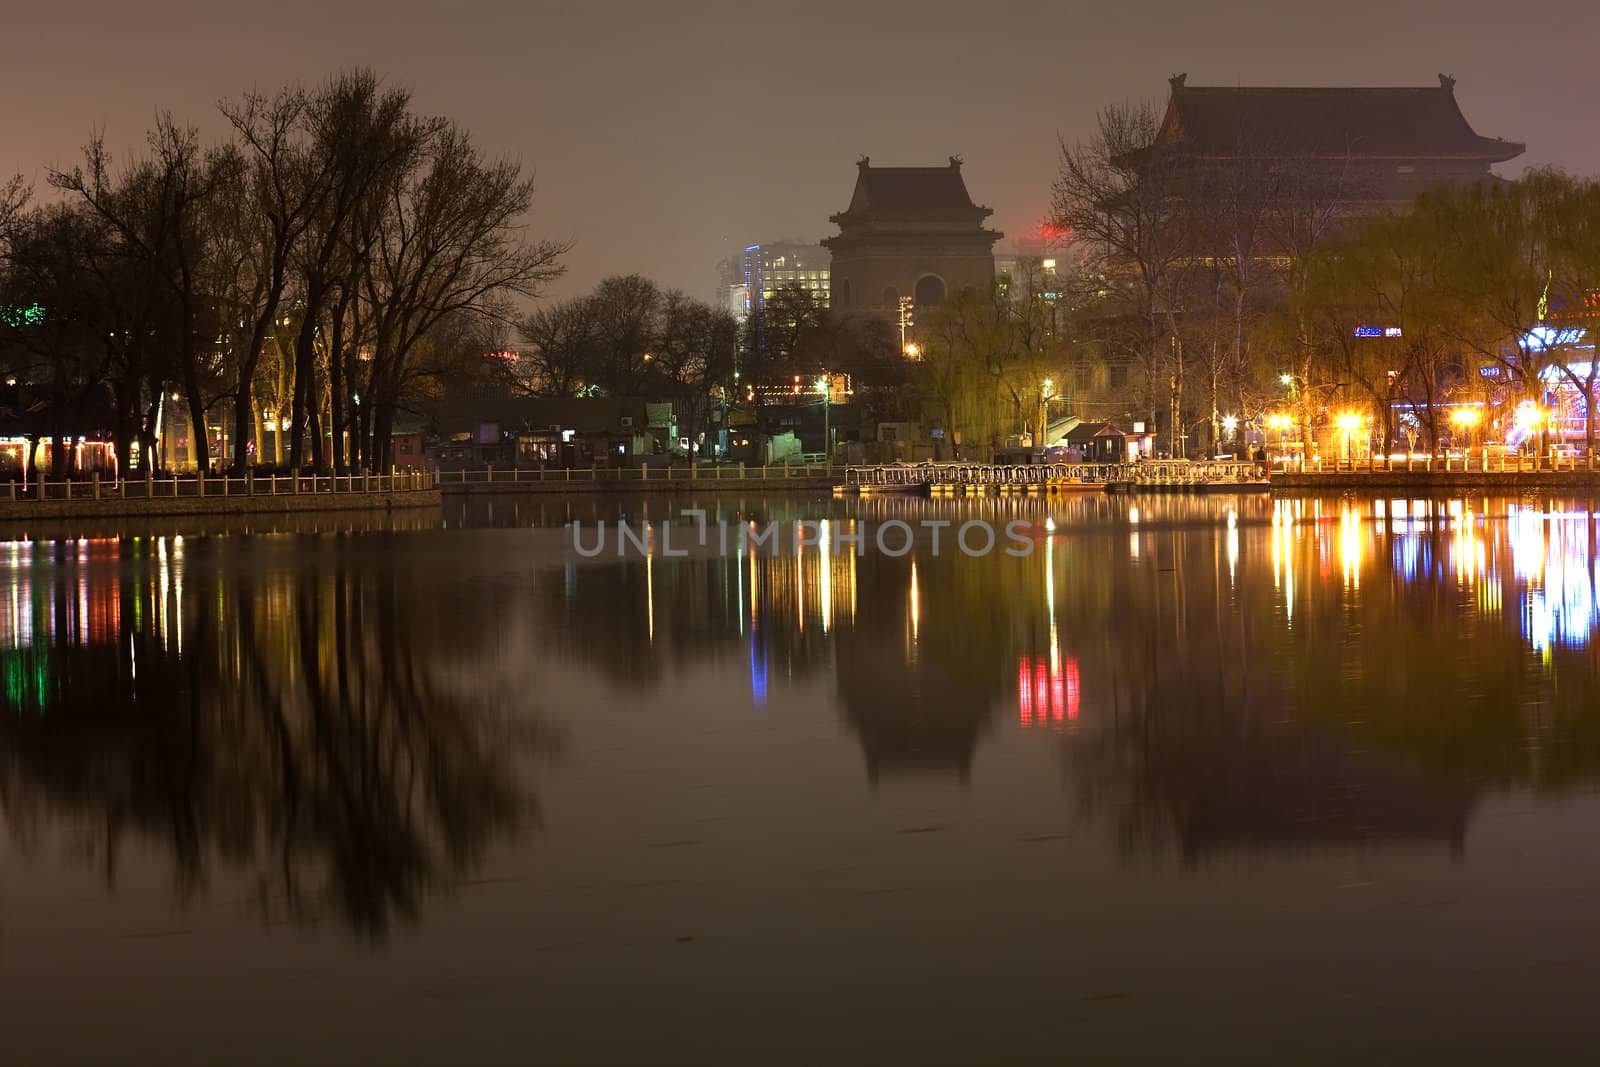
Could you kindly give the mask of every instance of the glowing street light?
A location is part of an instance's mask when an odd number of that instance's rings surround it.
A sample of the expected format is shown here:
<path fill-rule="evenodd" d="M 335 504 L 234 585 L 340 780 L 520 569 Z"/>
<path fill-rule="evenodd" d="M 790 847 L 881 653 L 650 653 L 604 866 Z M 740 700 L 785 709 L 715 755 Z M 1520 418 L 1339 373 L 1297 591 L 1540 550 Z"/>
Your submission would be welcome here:
<path fill-rule="evenodd" d="M 908 359 L 915 360 L 920 360 L 922 353 L 922 349 L 920 345 L 914 341 L 904 344 L 904 354 Z"/>
<path fill-rule="evenodd" d="M 1347 411 L 1334 421 L 1334 426 L 1339 426 L 1339 434 L 1344 435 L 1344 457 L 1351 462 L 1355 462 L 1355 455 L 1350 438 L 1355 431 L 1362 428 L 1362 417 L 1352 411 Z"/>

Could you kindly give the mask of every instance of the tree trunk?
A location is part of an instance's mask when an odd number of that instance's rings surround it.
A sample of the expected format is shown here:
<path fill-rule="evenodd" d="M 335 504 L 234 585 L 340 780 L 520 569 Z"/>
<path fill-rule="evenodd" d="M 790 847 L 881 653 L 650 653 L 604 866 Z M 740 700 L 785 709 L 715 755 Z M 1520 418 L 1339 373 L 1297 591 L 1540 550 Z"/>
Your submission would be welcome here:
<path fill-rule="evenodd" d="M 297 471 L 303 467 L 305 436 L 309 429 L 313 434 L 313 450 L 320 455 L 320 445 L 316 442 L 313 424 L 316 400 L 313 390 L 314 385 L 316 310 L 320 308 L 323 298 L 321 290 L 315 288 L 307 294 L 305 315 L 295 341 L 295 350 L 289 455 L 289 466 Z"/>
<path fill-rule="evenodd" d="M 343 401 L 345 390 L 344 375 L 343 342 L 345 319 L 350 297 L 348 292 L 341 290 L 341 294 L 333 312 L 329 351 L 329 369 L 331 444 L 333 467 L 336 474 L 343 474 L 347 470 L 344 440 L 345 422 L 345 410 Z"/>

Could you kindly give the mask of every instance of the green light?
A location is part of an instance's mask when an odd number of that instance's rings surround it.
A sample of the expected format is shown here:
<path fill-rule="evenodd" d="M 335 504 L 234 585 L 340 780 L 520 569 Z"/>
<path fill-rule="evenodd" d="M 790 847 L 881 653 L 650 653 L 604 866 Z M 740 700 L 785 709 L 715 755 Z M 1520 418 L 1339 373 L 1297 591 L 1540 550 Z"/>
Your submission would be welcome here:
<path fill-rule="evenodd" d="M 0 680 L 2 678 L 6 702 L 16 711 L 34 710 L 42 716 L 49 707 L 56 687 L 50 669 L 48 654 L 29 649 L 15 649 L 0 652 Z"/>
<path fill-rule="evenodd" d="M 0 321 L 13 328 L 42 326 L 46 320 L 46 313 L 43 306 L 36 302 L 27 306 L 0 307 Z"/>

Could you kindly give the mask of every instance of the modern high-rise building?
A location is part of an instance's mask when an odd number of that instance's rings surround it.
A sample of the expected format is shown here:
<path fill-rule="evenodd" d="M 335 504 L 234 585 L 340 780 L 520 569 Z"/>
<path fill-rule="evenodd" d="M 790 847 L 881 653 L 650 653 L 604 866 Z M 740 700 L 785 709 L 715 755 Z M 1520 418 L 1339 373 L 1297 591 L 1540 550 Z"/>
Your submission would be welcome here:
<path fill-rule="evenodd" d="M 808 293 L 820 307 L 828 307 L 831 257 L 820 245 L 791 242 L 747 245 L 735 269 L 738 276 L 724 279 L 729 310 L 742 320 L 752 314 L 759 314 L 777 291 L 785 287 L 796 287 Z"/>

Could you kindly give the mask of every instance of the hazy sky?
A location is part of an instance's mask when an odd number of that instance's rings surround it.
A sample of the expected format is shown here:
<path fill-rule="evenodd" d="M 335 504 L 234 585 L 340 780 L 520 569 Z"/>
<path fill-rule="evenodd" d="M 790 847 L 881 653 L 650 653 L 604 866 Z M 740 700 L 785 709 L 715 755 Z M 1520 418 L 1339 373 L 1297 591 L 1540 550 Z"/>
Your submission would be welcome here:
<path fill-rule="evenodd" d="M 1088 131 L 1097 108 L 1113 100 L 1164 99 L 1168 75 L 1186 70 L 1190 84 L 1435 84 L 1438 71 L 1457 76 L 1457 98 L 1478 133 L 1527 142 L 1528 154 L 1505 169 L 1553 162 L 1583 173 L 1600 173 L 1600 81 L 1593 71 L 1600 7 L 1575 0 L 1529 5 L 1473 2 L 1425 5 L 1357 0 L 1313 6 L 1232 2 L 1053 4 L 919 2 L 643 3 L 317 2 L 286 0 L 268 6 L 80 0 L 34 7 L 12 26 L 0 74 L 0 173 L 19 170 L 42 184 L 46 165 L 73 162 L 90 131 L 103 128 L 114 148 L 135 146 L 160 108 L 215 130 L 217 99 L 365 64 L 414 89 L 418 108 L 459 119 L 491 150 L 518 158 L 538 173 L 534 233 L 578 242 L 558 292 L 582 290 L 607 273 L 637 271 L 706 298 L 714 293 L 716 261 L 736 246 L 785 237 L 815 239 L 832 232 L 826 216 L 845 207 L 860 154 L 884 164 L 934 164 L 961 153 L 970 189 L 1009 235 L 1029 230 L 1046 212 L 1058 132 L 1070 140 Z"/>

